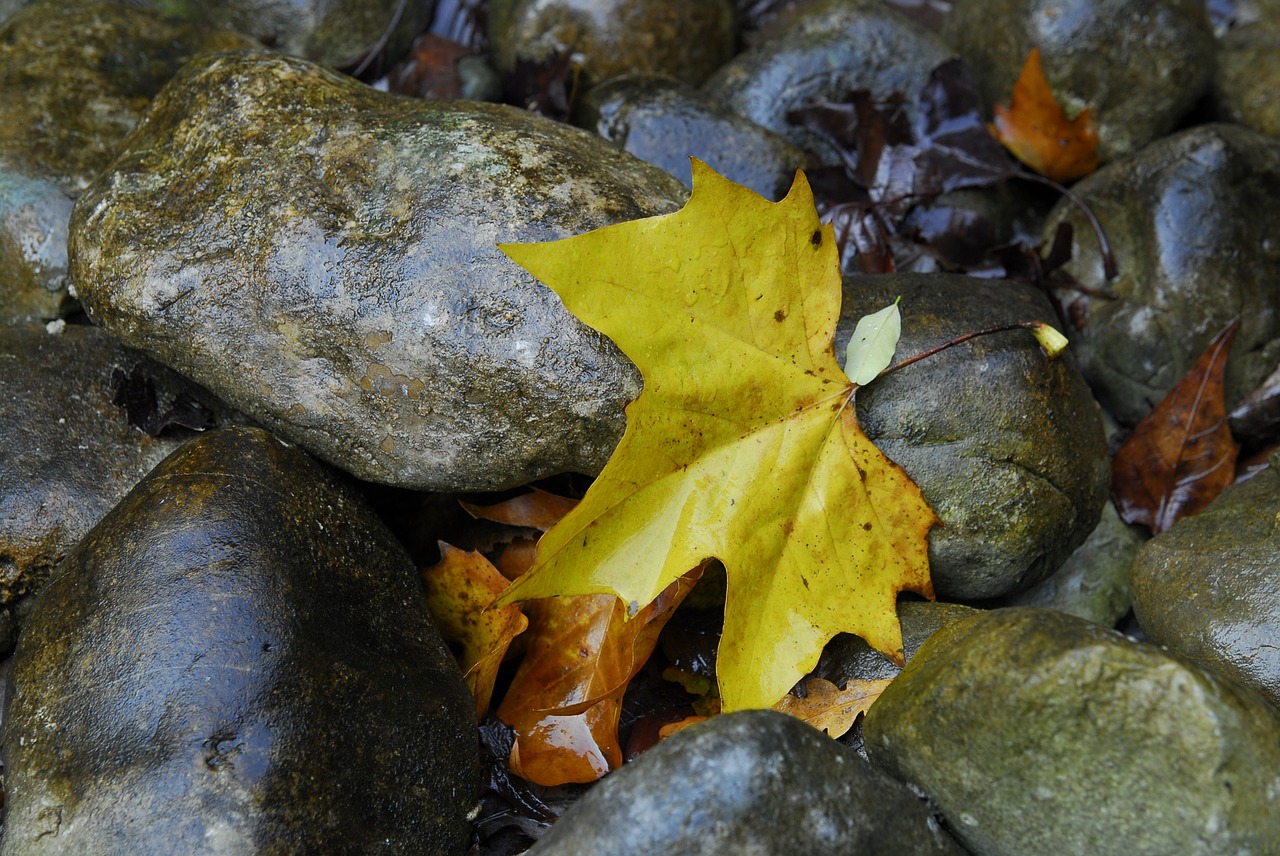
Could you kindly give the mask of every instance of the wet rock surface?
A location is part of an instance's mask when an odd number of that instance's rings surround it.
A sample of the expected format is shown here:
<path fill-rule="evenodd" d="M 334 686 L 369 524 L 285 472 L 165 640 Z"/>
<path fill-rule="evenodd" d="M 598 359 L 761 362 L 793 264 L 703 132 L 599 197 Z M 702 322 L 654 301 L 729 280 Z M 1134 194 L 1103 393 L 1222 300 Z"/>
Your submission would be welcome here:
<path fill-rule="evenodd" d="M 784 197 L 792 184 L 797 169 L 807 166 L 804 152 L 780 136 L 726 109 L 715 99 L 687 85 L 667 78 L 633 75 L 618 78 L 587 91 L 575 112 L 575 123 L 594 132 L 641 159 L 659 167 L 691 186 L 690 156 L 697 157 L 725 177 L 775 201 Z"/>
<path fill-rule="evenodd" d="M 600 783 L 567 812 L 529 853 L 548 856 L 594 856 L 605 852 L 622 856 L 662 853 L 701 854 L 748 853 L 770 856 L 799 853 L 826 854 L 867 853 L 955 854 L 962 852 L 937 825 L 922 801 L 909 790 L 799 720 L 768 710 L 721 715 L 673 736 Z"/>
<path fill-rule="evenodd" d="M 91 186 L 74 210 L 71 239 L 73 272 L 84 307 L 95 322 L 209 387 L 282 435 L 367 480 L 433 490 L 491 489 L 514 485 L 563 470 L 598 472 L 622 434 L 624 404 L 639 393 L 639 375 L 610 342 L 573 319 L 552 292 L 501 254 L 499 242 L 548 240 L 679 207 L 684 191 L 675 179 L 583 132 L 508 107 L 457 102 L 417 102 L 377 93 L 301 60 L 235 52 L 190 65 L 154 103 L 147 122 L 109 176 Z"/>
<path fill-rule="evenodd" d="M 0 111 L 0 159 L 31 176 L 51 179 L 69 193 L 79 192 L 112 160 L 122 139 L 137 125 L 149 102 L 183 63 L 200 51 L 250 47 L 252 39 L 227 31 L 197 28 L 130 4 L 111 2 L 69 3 L 62 0 L 46 0 L 25 7 L 0 24 Z"/>
<path fill-rule="evenodd" d="M 736 40 L 735 5 L 731 0 L 491 0 L 488 7 L 489 32 L 496 67 L 509 72 L 521 63 L 535 65 L 554 60 L 557 56 L 576 55 L 576 66 L 591 82 L 600 83 L 619 74 L 639 73 L 664 75 L 694 85 L 702 83 L 714 70 L 733 55 Z"/>
<path fill-rule="evenodd" d="M 0 324 L 23 324 L 59 318 L 75 304 L 68 293 L 67 228 L 73 202 L 54 182 L 31 177 L 0 159 Z"/>
<path fill-rule="evenodd" d="M 1280 542 L 1276 538 L 1280 520 L 1280 477 L 1275 456 L 1269 468 L 1223 494 L 1201 514 L 1183 520 L 1143 545 L 1130 570 L 1136 616 L 1149 639 L 1192 661 L 1254 687 L 1280 706 Z"/>
<path fill-rule="evenodd" d="M 834 155 L 816 135 L 786 120 L 787 112 L 818 101 L 844 99 L 852 90 L 867 89 L 879 101 L 897 93 L 917 93 L 928 80 L 930 71 L 952 55 L 933 33 L 876 0 L 831 0 L 821 3 L 720 68 L 703 86 L 707 97 L 801 146 L 834 159 Z"/>
<path fill-rule="evenodd" d="M 257 429 L 229 429 L 200 436 L 160 465 L 79 543 L 42 595 L 17 652 L 9 693 L 4 742 L 6 821 L 0 853 L 315 852 L 340 845 L 358 852 L 457 854 L 464 848 L 479 776 L 472 705 L 457 668 L 426 613 L 412 563 L 357 496 L 304 454 Z"/>
<path fill-rule="evenodd" d="M 1009 103 L 1009 96 L 1032 47 L 1038 48 L 1046 77 L 1056 98 L 1071 117 L 1090 107 L 1096 110 L 1100 156 L 1104 161 L 1130 154 L 1151 140 L 1170 131 L 1193 106 L 1211 83 L 1216 52 L 1212 28 L 1201 1 L 1184 0 L 1154 3 L 1140 0 L 986 0 L 956 4 L 943 29 L 943 36 L 975 72 L 988 104 Z"/>
<path fill-rule="evenodd" d="M 235 419 L 213 396 L 136 351 L 123 347 L 97 328 L 71 325 L 53 335 L 42 326 L 0 327 L 0 489 L 0 651 L 11 651 L 33 594 L 44 584 L 63 557 L 144 475 L 194 434 L 178 425 L 153 437 L 130 424 L 126 410 L 113 402 L 124 382 L 151 383 L 157 408 L 170 409 L 181 395 L 191 402 L 193 414 L 202 410 L 212 427 Z"/>
<path fill-rule="evenodd" d="M 1095 212 L 1112 247 L 1119 276 L 1107 282 L 1096 237 L 1083 217 L 1064 203 L 1053 209 L 1044 230 L 1050 237 L 1061 221 L 1073 224 L 1073 256 L 1065 270 L 1087 287 L 1115 292 L 1117 299 L 1076 295 L 1069 314 L 1076 326 L 1069 336 L 1082 369 L 1100 403 L 1123 424 L 1133 425 L 1147 413 L 1192 366 L 1212 338 L 1237 316 L 1242 320 L 1227 368 L 1226 395 L 1229 409 L 1263 380 L 1280 360 L 1280 241 L 1276 238 L 1280 214 L 1273 201 L 1280 195 L 1280 143 L 1243 127 L 1219 124 L 1202 126 L 1164 138 L 1130 158 L 1106 167 L 1074 186 L 1074 192 Z"/>
<path fill-rule="evenodd" d="M 1273 136 L 1280 136 L 1280 24 L 1280 10 L 1272 10 L 1270 14 L 1251 24 L 1234 28 L 1222 37 L 1218 57 L 1215 93 L 1219 107 L 1227 118 Z"/>
<path fill-rule="evenodd" d="M 398 0 L 223 0 L 214 4 L 194 0 L 152 0 L 151 6 L 166 14 L 185 20 L 202 29 L 225 28 L 249 35 L 274 49 L 336 68 L 354 65 L 370 52 L 378 53 L 380 45 L 388 60 L 394 60 L 406 51 L 414 37 L 427 22 L 432 3 L 402 3 Z"/>
<path fill-rule="evenodd" d="M 937 805 L 960 844 L 984 856 L 1042 853 L 1188 854 L 1269 853 L 1280 838 L 1280 714 L 1261 697 L 1146 644 L 1136 643 L 1110 630 L 1050 609 L 995 610 L 948 626 L 934 634 L 868 712 L 863 729 L 870 758 L 898 778 L 921 787 Z"/>
<path fill-rule="evenodd" d="M 995 597 L 1028 587 L 1050 575 L 1095 527 L 1107 495 L 1110 468 L 1099 411 L 1069 354 L 1050 361 L 1029 332 L 1018 330 L 976 338 L 881 379 L 857 392 L 857 418 L 870 438 L 911 476 L 944 523 L 930 533 L 929 556 L 934 589 L 943 598 L 964 600 Z M 1038 320 L 1054 324 L 1054 312 L 1042 295 L 1026 285 L 937 274 L 896 274 L 847 278 L 835 353 L 842 355 L 857 319 L 901 299 L 902 335 L 895 353 L 900 360 L 963 334 L 998 324 Z"/>

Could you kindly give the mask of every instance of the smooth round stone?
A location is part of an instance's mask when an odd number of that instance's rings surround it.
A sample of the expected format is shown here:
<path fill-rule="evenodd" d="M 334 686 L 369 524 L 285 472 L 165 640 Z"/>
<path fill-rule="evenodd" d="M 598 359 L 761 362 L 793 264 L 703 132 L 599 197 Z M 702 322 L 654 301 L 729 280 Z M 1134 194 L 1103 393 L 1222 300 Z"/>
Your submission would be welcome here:
<path fill-rule="evenodd" d="M 1252 686 L 1280 706 L 1280 537 L 1280 459 L 1272 457 L 1271 466 L 1243 483 L 1228 489 L 1201 514 L 1186 518 L 1146 543 L 1133 561 L 1129 577 L 1134 595 L 1134 611 L 1147 638 L 1190 660 Z"/>
<path fill-rule="evenodd" d="M 1233 28 L 1222 37 L 1219 48 L 1215 91 L 1217 102 L 1225 117 L 1272 136 L 1280 136 L 1280 9 L 1250 25 Z"/>
<path fill-rule="evenodd" d="M 597 84 L 619 74 L 638 73 L 663 75 L 695 85 L 702 83 L 716 68 L 732 57 L 736 41 L 735 4 L 730 0 L 492 0 L 488 7 L 489 32 L 494 61 L 499 70 L 510 73 L 520 63 L 538 64 L 569 53 L 575 57 L 575 67 Z"/>
<path fill-rule="evenodd" d="M 420 101 L 384 94 L 303 60 L 249 51 L 210 55 L 187 66 L 161 94 L 127 152 L 76 204 L 70 238 L 73 275 L 81 301 L 93 321 L 214 391 L 276 432 L 363 479 L 418 489 L 448 491 L 506 488 L 562 471 L 598 472 L 622 435 L 625 405 L 640 392 L 640 375 L 611 342 L 573 318 L 556 295 L 500 252 L 502 242 L 546 241 L 678 208 L 686 192 L 671 176 L 582 131 L 515 108 L 459 101 Z"/>
<path fill-rule="evenodd" d="M 1064 220 L 1073 226 L 1072 258 L 1064 270 L 1088 288 L 1115 292 L 1118 300 L 1075 294 L 1067 314 L 1074 325 L 1069 337 L 1082 369 L 1100 403 L 1122 423 L 1133 426 L 1154 407 L 1197 361 L 1213 337 L 1238 315 L 1241 322 L 1225 372 L 1228 409 L 1256 387 L 1280 362 L 1280 179 L 1280 142 L 1241 126 L 1216 124 L 1196 127 L 1155 142 L 1130 158 L 1111 164 L 1077 184 L 1072 190 L 1096 215 L 1112 248 L 1119 276 L 1107 282 L 1095 233 L 1078 209 L 1063 199 L 1050 214 L 1043 233 L 1050 238 Z"/>
<path fill-rule="evenodd" d="M 142 853 L 288 853 L 333 851 L 429 854 L 461 854 L 469 840 L 468 814 L 480 784 L 473 702 L 425 607 L 415 568 L 404 551 L 351 489 L 305 454 L 258 429 L 227 429 L 202 435 L 165 460 L 82 540 L 44 590 L 15 656 L 3 739 L 6 814 L 1 854 Z"/>
<path fill-rule="evenodd" d="M 853 90 L 866 89 L 879 101 L 901 93 L 911 105 L 932 71 L 952 54 L 934 34 L 878 0 L 826 0 L 796 17 L 792 22 L 720 68 L 703 86 L 707 97 L 804 148 L 836 160 L 826 144 L 814 134 L 787 121 L 787 112 L 816 102 L 845 100 Z"/>
<path fill-rule="evenodd" d="M 57 318 L 68 312 L 76 304 L 68 292 L 67 229 L 73 200 L 50 180 L 30 177 L 0 158 L 0 325 L 35 323 Z"/>
<path fill-rule="evenodd" d="M 196 27 L 126 3 L 112 2 L 69 3 L 64 0 L 46 0 L 28 5 L 0 24 L 0 147 L 0 158 L 26 174 L 50 179 L 67 192 L 77 193 L 110 163 L 124 137 L 136 126 L 153 96 L 188 59 L 202 51 L 249 47 L 256 43 L 237 33 Z"/>
<path fill-rule="evenodd" d="M 865 715 L 864 735 L 870 759 L 895 777 L 922 788 L 942 812 L 953 835 L 971 852 L 988 856 L 1070 853 L 1165 856 L 1172 853 L 1206 856 L 1271 853 L 1280 837 L 1280 712 L 1257 693 L 1221 679 L 1151 645 L 1137 643 L 1102 627 L 1050 609 L 999 609 L 945 626 L 933 635 Z"/>
<path fill-rule="evenodd" d="M 601 781 L 568 810 L 529 852 L 531 856 L 649 856 L 653 854 L 787 856 L 798 853 L 817 854 L 887 853 L 957 855 L 962 852 L 934 820 L 925 804 L 912 792 L 811 727 L 787 715 L 771 711 L 749 711 L 720 715 L 676 734 Z"/>
<path fill-rule="evenodd" d="M 220 0 L 213 2 L 198 0 L 150 0 L 154 8 L 203 28 L 223 27 L 247 34 L 275 49 L 336 68 L 351 66 L 380 45 L 388 60 L 394 61 L 405 53 L 413 39 L 428 24 L 433 4 L 398 0 Z"/>
<path fill-rule="evenodd" d="M 692 87 L 668 78 L 632 75 L 620 77 L 590 89 L 577 104 L 574 121 L 643 160 L 661 168 L 692 187 L 690 156 L 699 158 L 719 174 L 774 201 L 783 198 L 791 187 L 797 169 L 807 166 L 804 152 L 782 137 L 728 110 L 719 101 Z"/>
<path fill-rule="evenodd" d="M 868 437 L 915 481 L 942 521 L 929 535 L 930 571 L 936 593 L 945 599 L 971 600 L 997 597 L 1026 588 L 1048 577 L 1094 529 L 1107 496 L 1110 478 L 1107 448 L 1099 410 L 1074 363 L 1070 349 L 1056 360 L 1048 358 L 1028 330 L 1014 330 L 972 339 L 876 381 L 857 391 L 857 416 Z M 842 356 L 857 319 L 900 300 L 903 327 L 895 358 L 900 360 L 959 336 L 995 325 L 1032 321 L 1056 323 L 1056 315 L 1042 293 L 1024 284 L 943 274 L 900 274 L 846 278 L 835 351 Z"/>
<path fill-rule="evenodd" d="M 1192 108 L 1211 84 L 1217 46 L 1202 0 L 983 0 L 956 3 L 943 28 L 943 36 L 972 67 L 988 104 L 1007 103 L 1032 47 L 1038 47 L 1044 72 L 1056 99 L 1071 117 L 1092 106 L 1096 111 L 1099 154 L 1104 162 L 1125 156 L 1169 131 Z"/>
<path fill-rule="evenodd" d="M 114 404 L 116 375 L 146 378 L 154 383 L 158 408 L 170 408 L 182 394 L 206 406 L 214 424 L 226 424 L 235 418 L 214 396 L 132 349 L 126 348 L 97 328 L 69 325 L 56 334 L 39 325 L 0 327 L 0 651 L 11 651 L 32 599 L 68 552 L 145 474 L 193 435 L 191 431 L 175 426 L 153 437 L 130 425 L 125 410 Z"/>

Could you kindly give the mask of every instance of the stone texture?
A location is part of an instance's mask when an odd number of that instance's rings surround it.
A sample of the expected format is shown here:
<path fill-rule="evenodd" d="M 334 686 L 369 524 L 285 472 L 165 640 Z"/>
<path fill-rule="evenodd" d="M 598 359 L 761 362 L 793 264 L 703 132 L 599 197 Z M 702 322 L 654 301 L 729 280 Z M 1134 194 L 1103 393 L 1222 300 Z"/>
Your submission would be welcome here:
<path fill-rule="evenodd" d="M 283 436 L 367 480 L 431 490 L 478 490 L 511 486 L 564 470 L 598 472 L 622 434 L 624 404 L 639 393 L 639 375 L 608 340 L 574 320 L 553 293 L 500 253 L 498 242 L 548 240 L 677 208 L 685 193 L 676 180 L 589 134 L 513 108 L 465 102 L 418 102 L 379 93 L 304 61 L 258 53 L 230 53 L 189 65 L 156 100 L 145 125 L 109 174 L 89 188 L 74 210 L 70 245 L 73 273 L 84 306 L 95 322 L 215 391 Z"/>
<path fill-rule="evenodd" d="M 75 304 L 68 291 L 67 228 L 73 202 L 54 182 L 29 176 L 0 159 L 0 325 L 33 323 L 57 318 L 68 312 Z"/>
<path fill-rule="evenodd" d="M 1279 459 L 1273 456 L 1270 466 L 1246 482 L 1228 489 L 1201 514 L 1189 517 L 1144 544 L 1130 570 L 1135 613 L 1147 638 L 1186 658 L 1256 688 L 1280 706 L 1280 538 L 1280 484 Z"/>
<path fill-rule="evenodd" d="M 691 187 L 690 155 L 698 158 L 725 177 L 775 201 L 785 197 L 799 168 L 807 166 L 804 152 L 784 138 L 728 110 L 722 103 L 698 90 L 668 78 L 632 75 L 620 77 L 590 89 L 579 102 L 574 115 L 574 123 L 593 131 L 637 157 L 660 167 Z"/>
<path fill-rule="evenodd" d="M 0 25 L 0 117 L 0 159 L 29 175 L 50 179 L 70 193 L 77 193 L 110 163 L 124 137 L 136 126 L 150 101 L 181 65 L 199 51 L 238 48 L 254 45 L 251 39 L 228 31 L 202 29 L 170 19 L 150 10 L 119 2 L 68 3 L 63 0 L 41 0 L 18 11 Z"/>
<path fill-rule="evenodd" d="M 638 856 L 650 854 L 790 856 L 797 853 L 831 856 L 847 854 L 957 854 L 962 853 L 937 825 L 922 801 L 904 786 L 886 776 L 855 755 L 796 719 L 769 710 L 725 714 L 678 733 L 597 784 L 528 852 L 533 856 Z"/>
<path fill-rule="evenodd" d="M 930 71 L 952 55 L 936 36 L 878 0 L 826 0 L 796 17 L 792 22 L 723 66 L 705 83 L 704 90 L 709 98 L 801 146 L 825 156 L 824 160 L 836 162 L 834 154 L 817 136 L 787 121 L 786 112 L 818 101 L 845 99 L 852 90 L 867 89 L 879 100 L 901 92 L 911 101 L 929 79 Z"/>
<path fill-rule="evenodd" d="M 1097 216 L 1114 253 L 1118 277 L 1105 281 L 1096 235 L 1079 211 L 1064 200 L 1051 212 L 1043 234 L 1053 236 L 1059 222 L 1068 221 L 1075 231 L 1072 258 L 1065 270 L 1086 287 L 1115 291 L 1118 300 L 1076 295 L 1068 314 L 1076 328 L 1069 334 L 1082 369 L 1100 403 L 1125 425 L 1135 425 L 1193 365 L 1212 338 L 1237 316 L 1242 320 L 1227 367 L 1226 386 L 1228 409 L 1259 384 L 1280 362 L 1280 211 L 1280 142 L 1240 126 L 1216 124 L 1197 127 L 1159 140 L 1132 157 L 1108 166 L 1077 184 L 1073 190 Z"/>
<path fill-rule="evenodd" d="M 216 425 L 236 420 L 212 395 L 131 349 L 125 348 L 97 328 L 71 325 L 53 335 L 42 326 L 0 327 L 0 651 L 11 651 L 33 593 L 39 590 L 65 555 L 153 467 L 193 435 L 191 431 L 175 427 L 153 437 L 130 425 L 122 408 L 114 404 L 113 375 L 140 371 L 154 382 L 159 406 L 168 409 L 179 395 L 186 395 L 208 407 Z"/>
<path fill-rule="evenodd" d="M 1068 352 L 1050 361 L 1028 331 L 1018 330 L 976 338 L 872 383 L 857 393 L 857 415 L 868 436 L 912 477 L 944 523 L 931 531 L 929 553 L 934 589 L 941 598 L 966 600 L 996 597 L 1031 586 L 1051 574 L 1093 530 L 1107 496 L 1110 469 L 1099 411 Z M 902 331 L 896 358 L 908 357 L 962 334 L 999 324 L 1037 320 L 1056 323 L 1055 313 L 1041 294 L 1027 285 L 940 274 L 893 274 L 878 277 L 847 277 L 835 352 L 842 355 L 857 319 L 901 299 Z"/>
<path fill-rule="evenodd" d="M 664 75 L 696 86 L 733 55 L 736 37 L 735 4 L 732 0 L 493 0 L 488 5 L 489 36 L 496 67 L 509 72 L 520 62 L 538 64 L 560 55 L 573 54 L 575 67 L 591 82 L 599 83 L 619 74 L 640 73 Z"/>
<path fill-rule="evenodd" d="M 1105 161 L 1131 154 L 1146 143 L 1170 131 L 1206 91 L 1212 80 L 1216 49 L 1212 28 L 1201 0 L 986 0 L 957 3 L 943 28 L 943 35 L 975 72 L 988 104 L 1009 103 L 1010 93 L 1032 47 L 1038 47 L 1046 77 L 1058 101 L 1072 117 L 1087 107 L 1096 109 L 1100 157 Z"/>
<path fill-rule="evenodd" d="M 1216 100 L 1225 117 L 1272 136 L 1280 136 L 1280 10 L 1249 25 L 1232 28 L 1221 38 L 1215 82 Z"/>
<path fill-rule="evenodd" d="M 3 737 L 6 810 L 2 854 L 141 853 L 281 854 L 344 848 L 356 852 L 458 854 L 469 840 L 466 813 L 475 801 L 480 776 L 473 706 L 456 666 L 430 620 L 413 564 L 354 492 L 306 455 L 260 430 L 232 428 L 202 435 L 165 460 L 84 538 L 43 592 L 16 654 Z"/>
<path fill-rule="evenodd" d="M 870 758 L 897 778 L 919 786 L 935 801 L 961 845 L 984 856 L 1068 853 L 1166 856 L 1170 854 L 1270 854 L 1280 839 L 1280 712 L 1256 693 L 1220 679 L 1153 646 L 1137 643 L 1100 626 L 1051 610 L 1020 608 L 993 611 L 948 625 L 933 635 L 867 713 L 863 731 Z"/>

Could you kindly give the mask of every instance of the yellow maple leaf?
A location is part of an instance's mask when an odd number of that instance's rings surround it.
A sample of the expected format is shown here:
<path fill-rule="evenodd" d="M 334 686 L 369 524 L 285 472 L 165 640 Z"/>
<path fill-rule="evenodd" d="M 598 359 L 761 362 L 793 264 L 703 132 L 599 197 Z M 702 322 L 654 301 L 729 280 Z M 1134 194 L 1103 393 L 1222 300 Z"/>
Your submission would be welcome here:
<path fill-rule="evenodd" d="M 807 180 L 800 172 L 787 198 L 775 204 L 725 179 L 694 159 L 692 195 L 684 208 L 673 214 L 624 223 L 554 242 L 500 245 L 506 254 L 557 293 L 572 313 L 613 340 L 644 374 L 644 392 L 627 409 L 627 427 L 619 447 L 580 504 L 538 542 L 536 565 L 506 592 L 499 603 L 564 595 L 615 593 L 636 612 L 682 575 L 711 556 L 725 564 L 728 579 L 724 630 L 716 662 L 724 710 L 771 707 L 815 664 L 824 644 L 838 632 L 852 632 L 900 663 L 903 659 L 895 596 L 904 589 L 931 596 L 926 534 L 937 519 L 909 477 L 866 438 L 855 419 L 854 385 L 839 368 L 832 342 L 839 311 L 841 280 L 833 231 L 819 222 Z"/>

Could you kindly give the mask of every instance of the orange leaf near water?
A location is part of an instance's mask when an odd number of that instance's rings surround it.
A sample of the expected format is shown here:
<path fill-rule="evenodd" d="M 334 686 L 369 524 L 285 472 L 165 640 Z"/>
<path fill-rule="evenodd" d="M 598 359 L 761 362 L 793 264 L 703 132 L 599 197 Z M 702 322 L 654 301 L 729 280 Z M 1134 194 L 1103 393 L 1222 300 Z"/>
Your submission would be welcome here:
<path fill-rule="evenodd" d="M 839 689 L 835 684 L 825 679 L 813 677 L 805 680 L 806 698 L 801 698 L 788 694 L 773 708 L 800 719 L 834 738 L 840 737 L 852 728 L 857 717 L 867 711 L 893 679 L 861 681 L 850 681 L 844 690 Z"/>
<path fill-rule="evenodd" d="M 572 782 L 593 782 L 623 762 L 617 731 L 623 692 L 653 651 L 660 631 L 702 572 L 700 568 L 669 586 L 656 600 L 628 621 L 624 604 L 610 594 L 545 599 L 526 604 L 531 624 L 525 657 L 496 715 L 516 732 L 510 760 L 511 772 L 537 784 L 552 786 Z"/>
<path fill-rule="evenodd" d="M 474 517 L 508 525 L 537 529 L 543 531 L 548 530 L 578 504 L 578 500 L 556 495 L 535 487 L 528 492 L 496 504 L 482 506 L 464 501 L 460 503 L 466 511 Z"/>
<path fill-rule="evenodd" d="M 518 606 L 485 609 L 507 588 L 508 582 L 479 552 L 466 552 L 440 541 L 441 560 L 439 564 L 422 572 L 427 589 L 427 604 L 445 639 L 461 647 L 460 668 L 476 703 L 477 718 L 482 718 L 488 710 L 497 672 L 512 639 L 526 629 L 528 622 Z"/>
<path fill-rule="evenodd" d="M 1098 166 L 1096 124 L 1093 108 L 1086 109 L 1073 119 L 1069 119 L 1054 97 L 1043 71 L 1038 48 L 1032 48 L 1013 90 L 1010 107 L 996 106 L 992 133 L 1020 161 L 1045 176 L 1056 181 L 1068 181 L 1092 173 Z"/>
<path fill-rule="evenodd" d="M 1167 529 L 1180 519 L 1200 512 L 1233 482 L 1238 448 L 1227 423 L 1224 396 L 1224 383 L 1227 355 L 1239 323 L 1237 319 L 1215 337 L 1194 367 L 1140 423 L 1112 461 L 1113 499 L 1119 515 L 1125 522 L 1145 524 L 1156 534 Z"/>

